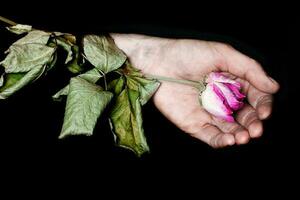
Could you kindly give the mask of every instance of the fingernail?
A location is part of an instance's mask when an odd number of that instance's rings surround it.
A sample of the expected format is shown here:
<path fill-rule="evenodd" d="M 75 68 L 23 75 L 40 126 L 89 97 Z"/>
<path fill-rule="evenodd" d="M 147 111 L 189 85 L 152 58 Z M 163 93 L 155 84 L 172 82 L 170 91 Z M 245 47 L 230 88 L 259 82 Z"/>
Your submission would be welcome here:
<path fill-rule="evenodd" d="M 275 84 L 278 84 L 277 81 L 272 78 L 273 77 L 268 76 L 269 80 Z"/>
<path fill-rule="evenodd" d="M 268 75 L 269 80 L 273 83 L 274 91 L 275 92 L 277 92 L 279 90 L 280 86 L 278 82 L 269 76 Z"/>

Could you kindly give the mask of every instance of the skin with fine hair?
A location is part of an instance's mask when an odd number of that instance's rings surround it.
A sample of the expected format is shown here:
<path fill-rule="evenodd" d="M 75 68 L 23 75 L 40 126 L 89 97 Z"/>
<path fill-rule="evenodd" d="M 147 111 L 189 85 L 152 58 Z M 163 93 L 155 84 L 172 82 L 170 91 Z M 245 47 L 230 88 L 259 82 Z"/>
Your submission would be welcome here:
<path fill-rule="evenodd" d="M 272 94 L 276 93 L 279 88 L 279 84 L 265 73 L 261 65 L 251 58 L 241 53 L 230 46 L 222 43 L 188 39 L 170 39 L 131 34 L 111 34 L 117 46 L 126 53 L 132 64 L 146 74 L 198 81 L 208 74 L 213 71 L 221 71 L 227 73 L 232 78 L 236 80 L 242 84 L 242 92 L 246 94 L 248 102 L 237 112 L 235 122 L 230 122 L 214 117 L 199 106 L 198 97 L 198 91 L 193 87 L 170 82 L 162 82 L 161 86 L 155 94 L 153 98 L 154 103 L 159 110 L 173 123 L 183 131 L 215 148 L 225 147 L 236 144 L 247 144 L 251 138 L 256 138 L 261 136 L 263 132 L 263 126 L 262 121 L 271 115 L 272 107 Z"/>

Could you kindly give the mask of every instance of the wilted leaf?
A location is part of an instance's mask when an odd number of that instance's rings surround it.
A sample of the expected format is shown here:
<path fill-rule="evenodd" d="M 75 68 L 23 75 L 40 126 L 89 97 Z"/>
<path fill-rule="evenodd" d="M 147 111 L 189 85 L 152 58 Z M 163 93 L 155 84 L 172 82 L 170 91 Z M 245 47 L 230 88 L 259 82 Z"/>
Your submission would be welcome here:
<path fill-rule="evenodd" d="M 59 137 L 60 138 L 70 135 L 92 135 L 95 126 L 98 118 L 101 114 L 110 101 L 113 96 L 113 94 L 107 91 L 103 91 L 101 87 L 85 80 L 79 77 L 71 78 L 69 92 L 67 99 L 66 109 L 62 131 Z"/>
<path fill-rule="evenodd" d="M 0 77 L 0 88 L 1 88 L 4 82 L 4 75 L 3 73 Z"/>
<path fill-rule="evenodd" d="M 88 82 L 95 83 L 102 77 L 102 74 L 98 71 L 100 70 L 93 68 L 95 69 L 92 69 L 82 74 L 78 75 L 78 77 L 79 77 L 88 81 Z"/>
<path fill-rule="evenodd" d="M 126 77 L 122 76 L 121 77 L 112 81 L 108 84 L 108 90 L 113 92 L 115 96 L 116 95 L 119 95 L 122 91 L 124 87 L 125 82 L 125 78 Z"/>
<path fill-rule="evenodd" d="M 28 25 L 18 24 L 17 25 L 9 27 L 6 28 L 11 32 L 15 33 L 16 34 L 21 34 L 26 33 L 32 30 L 32 26 Z"/>
<path fill-rule="evenodd" d="M 5 72 L 3 76 L 3 83 L 0 89 L 0 98 L 4 99 L 11 95 L 22 88 L 26 85 L 32 82 L 40 77 L 43 73 L 54 65 L 56 61 L 56 55 L 54 47 L 47 46 L 48 41 L 50 37 L 51 33 L 46 32 L 37 30 L 33 30 L 23 37 L 11 45 L 8 50 L 7 49 L 8 54 L 4 60 L 0 64 L 0 65 L 4 66 Z M 30 27 L 23 26 L 25 29 Z M 22 28 L 20 25 L 18 28 Z"/>
<path fill-rule="evenodd" d="M 52 56 L 52 57 L 48 63 L 47 67 L 47 71 L 51 70 L 56 64 L 57 60 L 57 51 L 55 51 Z"/>
<path fill-rule="evenodd" d="M 5 72 L 8 73 L 12 73 L 27 72 L 36 67 L 37 66 L 39 66 L 47 64 L 53 57 L 54 51 L 55 53 L 55 48 L 49 47 L 45 45 L 33 43 L 29 43 L 31 44 L 16 45 L 16 44 L 9 47 L 9 53 L 6 57 L 0 64 L 5 67 Z"/>
<path fill-rule="evenodd" d="M 1 88 L 0 89 L 0 99 L 5 99 L 13 94 L 28 84 L 31 83 L 37 79 L 42 75 L 45 70 L 46 66 L 37 66 L 30 71 L 26 73 L 13 73 L 5 74 L 4 77 L 4 82 Z"/>
<path fill-rule="evenodd" d="M 160 83 L 159 82 L 155 80 L 151 80 L 139 77 L 134 77 L 128 76 L 127 79 L 127 83 L 129 88 L 132 88 L 138 91 L 139 91 L 140 96 L 139 99 L 142 105 L 146 104 L 156 91 L 160 85 Z"/>
<path fill-rule="evenodd" d="M 116 136 L 116 142 L 119 146 L 127 148 L 131 150 L 140 156 L 144 153 L 149 151 L 149 148 L 147 144 L 142 125 L 142 119 L 141 104 L 139 100 L 139 94 L 137 91 L 126 88 L 120 94 L 117 98 L 114 106 L 112 109 L 110 116 L 114 133 Z"/>
<path fill-rule="evenodd" d="M 62 96 L 68 95 L 69 91 L 69 83 L 68 85 L 61 89 L 56 93 L 52 96 L 52 99 L 55 101 L 60 101 L 62 100 Z"/>
<path fill-rule="evenodd" d="M 84 61 L 80 53 L 79 48 L 75 43 L 76 41 L 76 37 L 70 34 L 62 33 L 58 32 L 54 32 L 55 37 L 51 37 L 50 41 L 47 46 L 55 47 L 57 46 L 63 49 L 67 54 L 65 61 L 66 66 L 70 72 L 77 74 L 83 71 L 84 70 L 83 65 L 83 61 Z"/>
<path fill-rule="evenodd" d="M 103 76 L 99 73 L 98 69 L 94 68 L 82 74 L 78 75 L 78 77 L 82 78 L 91 83 L 95 83 Z M 54 100 L 59 101 L 61 100 L 61 96 L 64 95 L 68 95 L 69 89 L 69 84 L 59 91 L 54 95 L 52 97 Z"/>
<path fill-rule="evenodd" d="M 121 74 L 123 74 L 120 78 L 116 79 L 109 83 L 108 89 L 114 93 L 117 97 L 115 104 L 111 112 L 110 117 L 110 123 L 113 132 L 115 136 L 116 143 L 120 146 L 130 149 L 136 153 L 139 156 L 150 150 L 147 144 L 142 125 L 142 118 L 141 105 L 143 105 L 148 101 L 158 88 L 160 84 L 158 81 L 144 78 L 142 74 L 138 70 L 134 68 L 127 62 L 125 66 L 122 69 L 118 70 Z"/>
<path fill-rule="evenodd" d="M 50 37 L 51 33 L 43 31 L 38 30 L 35 30 L 31 31 L 25 36 L 18 40 L 14 43 L 12 44 L 15 45 L 32 44 L 32 43 L 37 44 L 47 44 L 48 41 Z"/>
<path fill-rule="evenodd" d="M 73 59 L 73 53 L 72 48 L 73 44 L 64 38 L 62 37 L 57 37 L 53 40 L 56 40 L 58 46 L 62 47 L 67 53 L 67 57 L 65 61 L 65 64 L 69 62 Z"/>
<path fill-rule="evenodd" d="M 106 36 L 88 35 L 84 37 L 83 42 L 84 52 L 86 57 L 89 62 L 97 68 L 105 73 L 105 74 L 116 69 L 117 69 L 122 66 L 126 59 L 126 55 L 115 45 L 113 40 Z"/>
<path fill-rule="evenodd" d="M 75 45 L 76 43 L 76 37 L 75 36 L 71 34 L 66 33 L 62 35 L 64 36 L 63 37 L 70 42 Z"/>
<path fill-rule="evenodd" d="M 51 33 L 58 37 L 64 38 L 64 39 L 73 44 L 76 44 L 76 37 L 73 35 L 68 33 L 56 32 Z"/>
<path fill-rule="evenodd" d="M 160 84 L 161 83 L 156 80 L 152 79 L 144 78 L 141 72 L 134 68 L 128 63 L 126 63 L 126 67 L 124 69 L 126 72 L 127 86 L 131 89 L 138 91 L 139 91 L 140 97 L 139 96 L 141 104 L 144 105 L 153 95 L 156 91 L 160 85 Z"/>
<path fill-rule="evenodd" d="M 73 46 L 72 46 L 71 50 L 73 55 L 72 60 L 68 63 L 67 67 L 69 71 L 75 74 L 77 74 L 83 71 L 84 69 L 81 63 L 80 62 L 80 58 L 81 58 L 79 50 L 79 47 L 75 45 Z"/>

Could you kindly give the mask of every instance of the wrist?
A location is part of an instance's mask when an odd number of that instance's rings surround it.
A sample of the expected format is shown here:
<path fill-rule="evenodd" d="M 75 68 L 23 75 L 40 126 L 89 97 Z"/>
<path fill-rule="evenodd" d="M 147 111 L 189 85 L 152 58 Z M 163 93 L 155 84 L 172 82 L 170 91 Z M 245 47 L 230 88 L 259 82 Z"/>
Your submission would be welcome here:
<path fill-rule="evenodd" d="M 111 33 L 110 35 L 113 39 L 116 45 L 126 54 L 133 66 L 141 70 L 145 73 L 150 73 L 156 70 L 151 67 L 156 65 L 151 62 L 157 61 L 160 56 L 162 56 L 162 52 L 164 52 L 164 49 L 171 40 L 162 38 L 135 34 L 125 34 Z"/>
<path fill-rule="evenodd" d="M 113 39 L 116 45 L 129 57 L 131 57 L 132 54 L 133 56 L 135 51 L 136 52 L 140 50 L 141 43 L 141 39 L 142 40 L 140 35 L 130 34 L 124 34 L 114 33 L 110 33 L 110 35 Z"/>
<path fill-rule="evenodd" d="M 149 36 L 134 34 L 124 34 L 114 33 L 110 33 L 110 35 L 113 39 L 115 43 L 124 53 L 130 57 L 137 53 L 142 54 L 143 54 L 146 52 L 143 50 L 148 49 L 152 49 L 159 44 L 156 40 L 157 40 L 157 38 Z"/>

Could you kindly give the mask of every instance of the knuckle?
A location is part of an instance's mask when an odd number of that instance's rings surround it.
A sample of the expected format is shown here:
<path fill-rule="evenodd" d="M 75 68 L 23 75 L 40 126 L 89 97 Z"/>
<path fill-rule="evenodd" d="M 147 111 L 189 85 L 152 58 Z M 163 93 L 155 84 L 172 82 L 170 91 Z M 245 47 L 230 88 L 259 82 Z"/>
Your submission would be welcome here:
<path fill-rule="evenodd" d="M 249 67 L 253 68 L 255 66 L 261 68 L 261 64 L 256 60 L 252 58 L 249 57 L 249 63 L 250 63 Z"/>
<path fill-rule="evenodd" d="M 218 47 L 222 49 L 226 50 L 230 49 L 229 50 L 235 49 L 232 47 L 233 46 L 228 43 L 217 42 L 216 45 Z"/>

